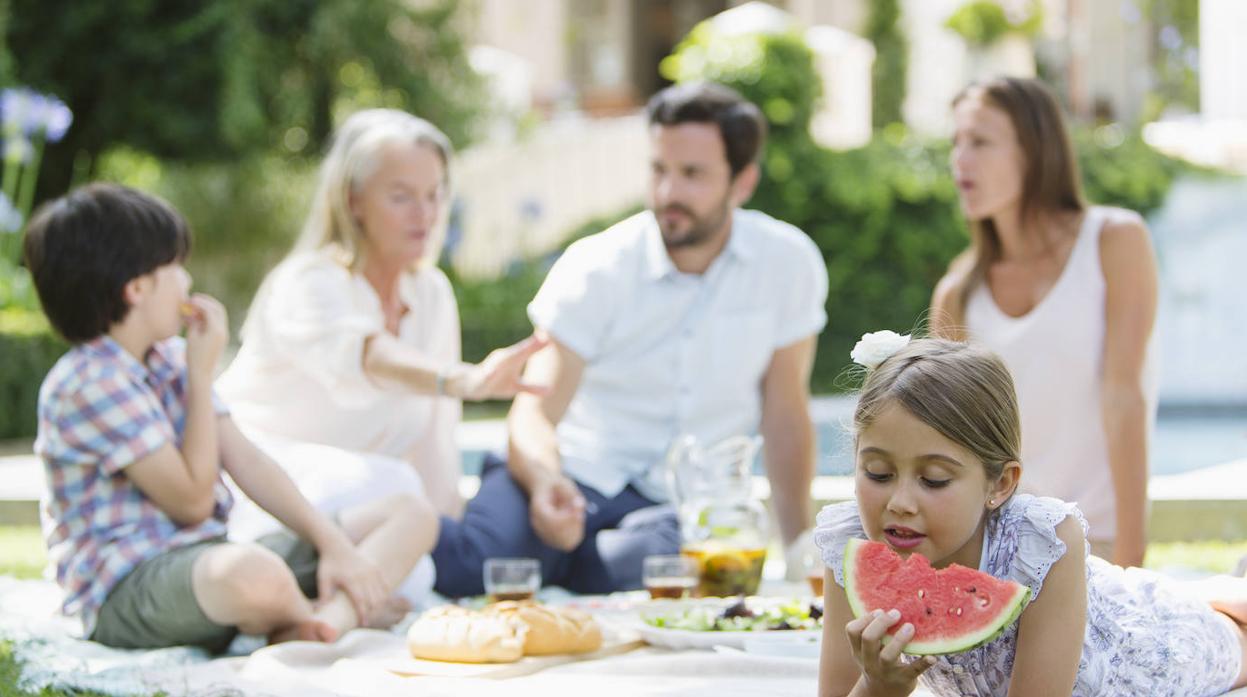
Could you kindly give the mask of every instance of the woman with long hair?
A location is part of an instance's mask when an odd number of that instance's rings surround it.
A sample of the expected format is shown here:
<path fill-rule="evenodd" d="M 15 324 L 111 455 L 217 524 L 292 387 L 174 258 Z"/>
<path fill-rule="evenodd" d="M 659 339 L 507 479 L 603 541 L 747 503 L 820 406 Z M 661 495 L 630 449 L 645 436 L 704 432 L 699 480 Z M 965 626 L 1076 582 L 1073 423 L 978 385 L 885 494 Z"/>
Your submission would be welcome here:
<path fill-rule="evenodd" d="M 1077 502 L 1090 523 L 1089 539 L 1094 553 L 1123 566 L 1142 565 L 1145 549 L 1149 435 L 1156 409 L 1156 372 L 1150 349 L 1157 303 L 1157 269 L 1148 230 L 1138 213 L 1085 203 L 1071 141 L 1055 98 L 1041 82 L 1033 79 L 1001 78 L 967 87 L 953 102 L 955 128 L 951 165 L 971 235 L 971 246 L 956 258 L 934 292 L 930 322 L 934 335 L 983 343 L 1001 355 L 1016 379 L 1021 409 L 1023 460 L 1028 464 L 1022 490 Z"/>

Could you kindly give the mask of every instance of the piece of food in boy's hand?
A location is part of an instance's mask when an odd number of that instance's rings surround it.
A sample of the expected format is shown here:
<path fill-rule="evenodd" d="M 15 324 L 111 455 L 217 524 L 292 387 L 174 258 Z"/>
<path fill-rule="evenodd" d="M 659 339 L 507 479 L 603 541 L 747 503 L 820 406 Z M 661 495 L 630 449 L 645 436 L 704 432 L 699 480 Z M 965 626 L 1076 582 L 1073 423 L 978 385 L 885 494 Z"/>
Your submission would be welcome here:
<path fill-rule="evenodd" d="M 1030 599 L 1030 589 L 1023 585 L 956 564 L 944 569 L 934 569 L 923 555 L 915 553 L 903 559 L 885 543 L 851 539 L 846 546 L 844 561 L 844 579 L 847 598 L 855 618 L 877 610 L 900 610 L 901 616 L 889 629 L 884 643 L 907 622 L 913 625 L 915 633 L 902 652 L 913 655 L 936 655 L 962 652 L 991 641 L 1015 621 Z"/>
<path fill-rule="evenodd" d="M 181 316 L 188 318 L 196 316 L 198 311 L 194 304 L 188 301 L 185 301 L 179 304 L 179 309 Z"/>

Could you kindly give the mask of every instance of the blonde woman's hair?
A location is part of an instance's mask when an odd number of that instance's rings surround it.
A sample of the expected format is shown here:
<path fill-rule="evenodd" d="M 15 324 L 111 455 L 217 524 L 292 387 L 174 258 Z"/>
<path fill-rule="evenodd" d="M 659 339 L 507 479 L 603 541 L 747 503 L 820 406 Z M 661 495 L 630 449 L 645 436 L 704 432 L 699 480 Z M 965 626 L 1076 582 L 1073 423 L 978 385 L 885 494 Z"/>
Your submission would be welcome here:
<path fill-rule="evenodd" d="M 431 147 L 442 161 L 444 175 L 443 186 L 449 192 L 450 163 L 453 152 L 449 139 L 429 122 L 403 111 L 391 109 L 369 109 L 354 113 L 338 128 L 330 149 L 321 166 L 316 190 L 310 211 L 291 254 L 333 247 L 345 265 L 356 271 L 361 263 L 363 231 L 350 210 L 351 193 L 358 191 L 379 167 L 383 150 L 392 145 L 425 145 Z M 444 225 L 440 220 L 431 236 L 428 248 L 418 265 L 436 264 L 444 238 Z"/>
<path fill-rule="evenodd" d="M 989 482 L 1000 476 L 1006 463 L 1020 460 L 1021 433 L 1018 402 L 1012 378 L 1003 361 L 992 351 L 970 344 L 935 338 L 914 339 L 867 374 L 854 415 L 854 427 L 860 434 L 888 405 L 897 404 L 945 437 L 968 450 L 984 463 Z"/>

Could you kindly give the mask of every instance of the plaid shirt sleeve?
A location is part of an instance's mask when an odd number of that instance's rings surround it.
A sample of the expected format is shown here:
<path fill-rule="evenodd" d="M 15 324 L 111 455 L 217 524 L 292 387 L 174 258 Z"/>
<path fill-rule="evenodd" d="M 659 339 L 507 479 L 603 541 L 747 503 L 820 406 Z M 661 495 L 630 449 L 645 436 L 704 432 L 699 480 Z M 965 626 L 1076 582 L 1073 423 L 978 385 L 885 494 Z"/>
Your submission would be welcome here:
<path fill-rule="evenodd" d="M 134 383 L 121 373 L 107 373 L 87 382 L 65 398 L 54 418 L 53 428 L 58 431 L 63 445 L 81 457 L 97 462 L 102 473 L 112 475 L 157 450 L 166 443 L 176 442 L 174 430 L 156 394 L 147 385 Z"/>

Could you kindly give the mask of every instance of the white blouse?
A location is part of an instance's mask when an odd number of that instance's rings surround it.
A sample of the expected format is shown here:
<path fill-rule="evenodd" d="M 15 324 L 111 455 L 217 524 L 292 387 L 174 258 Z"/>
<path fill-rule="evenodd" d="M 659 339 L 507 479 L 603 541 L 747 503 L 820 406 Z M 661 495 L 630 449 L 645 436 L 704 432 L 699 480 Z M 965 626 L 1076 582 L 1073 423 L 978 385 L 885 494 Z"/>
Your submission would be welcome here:
<path fill-rule="evenodd" d="M 216 385 L 240 427 L 247 432 L 408 459 L 414 456 L 458 459 L 452 432 L 462 416 L 459 400 L 414 394 L 401 388 L 373 383 L 363 371 L 363 350 L 365 339 L 386 330 L 380 299 L 365 278 L 338 263 L 331 248 L 293 255 L 272 271 L 257 295 L 242 334 L 243 343 L 237 355 Z M 426 268 L 400 277 L 399 295 L 407 310 L 398 327 L 397 338 L 438 362 L 460 361 L 461 353 L 457 308 L 450 282 L 438 268 Z"/>

